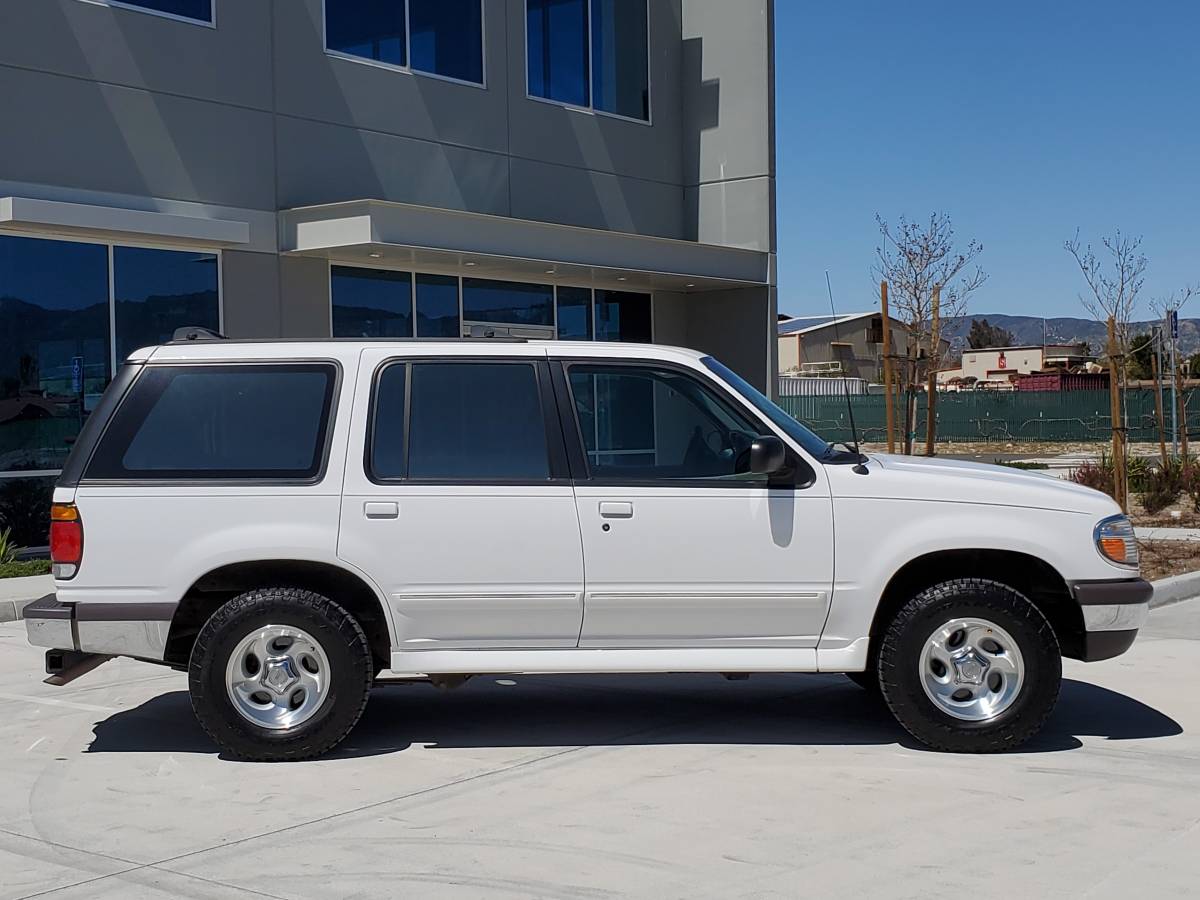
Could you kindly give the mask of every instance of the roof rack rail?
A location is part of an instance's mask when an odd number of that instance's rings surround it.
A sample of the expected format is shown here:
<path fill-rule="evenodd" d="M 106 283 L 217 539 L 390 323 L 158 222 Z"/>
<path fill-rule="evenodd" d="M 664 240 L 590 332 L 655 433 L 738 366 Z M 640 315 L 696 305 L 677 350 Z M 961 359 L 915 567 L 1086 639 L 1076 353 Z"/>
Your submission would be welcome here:
<path fill-rule="evenodd" d="M 206 327 L 198 326 L 188 326 L 175 329 L 173 333 L 171 343 L 202 341 L 227 340 L 226 336 Z"/>

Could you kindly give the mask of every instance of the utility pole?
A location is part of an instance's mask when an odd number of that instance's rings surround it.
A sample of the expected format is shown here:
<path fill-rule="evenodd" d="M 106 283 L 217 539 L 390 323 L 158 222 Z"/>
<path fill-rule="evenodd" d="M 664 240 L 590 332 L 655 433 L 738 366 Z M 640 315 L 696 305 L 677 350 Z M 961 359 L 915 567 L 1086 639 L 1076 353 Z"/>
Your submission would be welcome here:
<path fill-rule="evenodd" d="M 881 300 L 883 374 L 884 384 L 887 445 L 889 454 L 895 454 L 895 439 L 894 430 L 895 424 L 891 348 L 891 326 L 888 303 L 888 283 L 885 279 L 880 286 Z"/>
<path fill-rule="evenodd" d="M 935 456 L 936 418 L 937 379 L 940 344 L 940 286 L 935 286 L 932 296 L 931 339 L 929 355 L 928 390 L 927 399 L 926 457 Z"/>
<path fill-rule="evenodd" d="M 1110 390 L 1114 483 L 1114 498 L 1124 512 L 1128 513 L 1125 473 L 1125 437 L 1121 412 L 1120 393 L 1118 378 L 1119 367 L 1123 360 L 1119 360 L 1115 323 L 1115 317 L 1109 316 L 1107 326 L 1107 347 L 1110 382 Z"/>

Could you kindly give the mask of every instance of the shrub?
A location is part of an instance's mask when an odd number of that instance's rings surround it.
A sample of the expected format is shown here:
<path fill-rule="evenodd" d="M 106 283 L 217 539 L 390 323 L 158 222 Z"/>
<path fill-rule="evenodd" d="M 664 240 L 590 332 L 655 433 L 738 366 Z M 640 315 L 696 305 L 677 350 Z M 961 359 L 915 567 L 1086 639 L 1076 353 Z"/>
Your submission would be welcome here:
<path fill-rule="evenodd" d="M 9 578 L 33 576 L 48 574 L 51 570 L 51 564 L 49 560 L 39 559 L 14 562 L 0 563 L 0 579 Z"/>
<path fill-rule="evenodd" d="M 1184 487 L 1184 470 L 1177 460 L 1168 460 L 1167 464 L 1149 470 L 1142 480 L 1141 489 L 1142 505 L 1148 514 L 1156 514 L 1176 501 Z"/>
<path fill-rule="evenodd" d="M 1075 483 L 1101 491 L 1111 496 L 1115 496 L 1115 478 L 1112 460 L 1104 454 L 1097 462 L 1085 461 L 1071 474 L 1071 480 Z"/>
<path fill-rule="evenodd" d="M 994 464 L 1006 467 L 1023 470 L 1045 470 L 1049 469 L 1049 465 L 1045 463 L 1018 461 L 1004 461 L 999 459 L 995 459 Z"/>
<path fill-rule="evenodd" d="M 16 544 L 12 537 L 12 531 L 11 527 L 5 527 L 0 533 L 0 565 L 12 563 L 16 561 L 17 557 L 24 548 Z"/>

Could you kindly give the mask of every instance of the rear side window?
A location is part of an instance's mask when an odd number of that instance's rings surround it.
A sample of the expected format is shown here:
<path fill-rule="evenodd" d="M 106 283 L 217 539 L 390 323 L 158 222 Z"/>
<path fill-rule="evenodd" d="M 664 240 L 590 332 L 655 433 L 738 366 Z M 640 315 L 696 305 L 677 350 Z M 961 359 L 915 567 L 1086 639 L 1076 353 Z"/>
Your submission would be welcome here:
<path fill-rule="evenodd" d="M 435 362 L 392 363 L 383 370 L 377 382 L 372 441 L 369 456 L 371 475 L 377 480 L 411 479 L 480 482 L 542 481 L 551 478 L 547 435 L 537 368 L 528 362 Z"/>
<path fill-rule="evenodd" d="M 333 364 L 149 366 L 135 382 L 104 435 L 88 467 L 86 479 L 230 479 L 311 480 L 319 476 L 323 466 L 336 374 Z"/>

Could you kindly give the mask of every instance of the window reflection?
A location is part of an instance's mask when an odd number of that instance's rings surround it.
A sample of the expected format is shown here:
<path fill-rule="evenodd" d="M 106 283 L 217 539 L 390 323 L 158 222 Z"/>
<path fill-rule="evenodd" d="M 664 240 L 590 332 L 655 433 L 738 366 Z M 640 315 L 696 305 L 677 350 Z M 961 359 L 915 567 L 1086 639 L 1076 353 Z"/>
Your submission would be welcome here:
<path fill-rule="evenodd" d="M 554 324 L 553 312 L 553 288 L 547 285 L 529 284 L 479 279 L 463 279 L 463 315 L 467 320 L 485 322 L 550 326 Z"/>
<path fill-rule="evenodd" d="M 210 23 L 213 21 L 213 0 L 116 0 L 119 5 L 130 6 Z"/>
<path fill-rule="evenodd" d="M 103 245 L 19 237 L 0 237 L 0 471 L 52 469 L 60 468 L 84 417 L 94 406 L 110 378 L 110 340 L 108 294 L 108 249 Z"/>
<path fill-rule="evenodd" d="M 117 361 L 123 361 L 133 350 L 169 341 L 178 327 L 198 326 L 217 331 L 219 327 L 217 258 L 216 254 L 123 247 L 115 247 L 113 253 L 114 293 L 116 307 Z"/>
<path fill-rule="evenodd" d="M 595 291 L 596 316 L 596 339 L 602 341 L 614 341 L 648 343 L 652 341 L 651 313 L 651 300 L 649 295 L 636 293 L 600 290 Z"/>
<path fill-rule="evenodd" d="M 591 53 L 593 93 L 593 105 L 597 109 L 636 119 L 649 120 L 649 103 L 647 9 L 645 0 L 592 0 L 592 27 Z"/>
<path fill-rule="evenodd" d="M 458 279 L 453 276 L 431 275 L 418 275 L 416 282 L 416 332 L 418 337 L 440 337 L 451 338 L 460 336 L 458 293 Z"/>
<path fill-rule="evenodd" d="M 530 95 L 580 106 L 588 106 L 590 102 L 588 67 L 588 45 L 587 0 L 527 0 L 528 91 Z"/>
<path fill-rule="evenodd" d="M 325 37 L 327 49 L 346 54 L 402 66 L 406 64 L 406 52 L 405 9 L 403 0 L 328 0 L 325 4 Z"/>
<path fill-rule="evenodd" d="M 591 340 L 593 331 L 592 314 L 592 292 L 589 288 L 559 287 L 557 293 L 557 329 L 559 339 Z"/>
<path fill-rule="evenodd" d="M 412 337 L 412 310 L 411 277 L 410 273 L 339 266 L 334 266 L 331 271 L 332 326 L 334 337 Z"/>
<path fill-rule="evenodd" d="M 475 83 L 483 83 L 482 5 L 478 0 L 409 0 L 409 18 L 412 68 L 418 70 Z"/>

